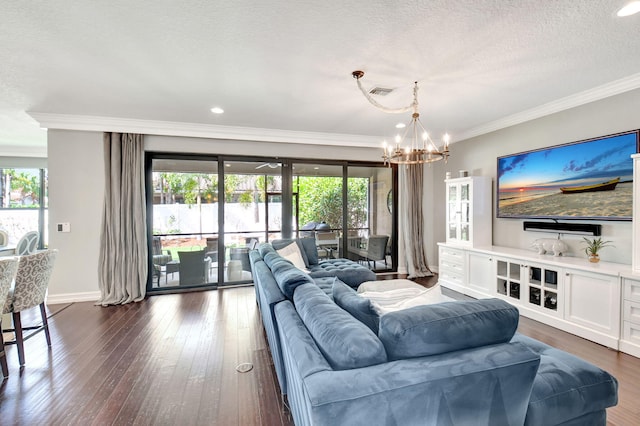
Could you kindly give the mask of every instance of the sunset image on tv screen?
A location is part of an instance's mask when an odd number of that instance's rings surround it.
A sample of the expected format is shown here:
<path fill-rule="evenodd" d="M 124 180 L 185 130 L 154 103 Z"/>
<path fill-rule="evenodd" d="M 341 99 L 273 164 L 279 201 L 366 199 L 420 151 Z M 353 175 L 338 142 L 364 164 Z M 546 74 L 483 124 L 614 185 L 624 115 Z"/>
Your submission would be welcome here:
<path fill-rule="evenodd" d="M 633 164 L 631 156 L 637 152 L 638 131 L 605 137 L 542 149 L 498 158 L 497 183 L 497 204 L 498 217 L 555 218 L 594 218 L 628 220 L 632 214 L 632 198 Z"/>

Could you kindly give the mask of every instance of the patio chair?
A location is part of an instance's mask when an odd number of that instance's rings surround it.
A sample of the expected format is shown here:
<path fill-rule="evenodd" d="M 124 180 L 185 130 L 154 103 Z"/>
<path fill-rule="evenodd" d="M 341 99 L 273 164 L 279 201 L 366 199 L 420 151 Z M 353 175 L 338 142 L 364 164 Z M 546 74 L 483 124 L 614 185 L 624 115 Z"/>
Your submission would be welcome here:
<path fill-rule="evenodd" d="M 18 268 L 19 258 L 15 257 L 8 257 L 4 259 L 0 259 L 0 303 L 4 303 L 7 299 L 11 289 L 11 285 L 15 277 Z M 0 314 L 0 365 L 3 377 L 8 377 L 8 369 L 5 352 L 3 335 L 1 331 L 1 325 L 2 317 Z"/>
<path fill-rule="evenodd" d="M 179 261 L 179 285 L 186 285 L 203 284 L 208 281 L 210 264 L 211 260 L 207 257 L 205 259 L 205 250 L 199 250 L 195 251 L 178 251 Z"/>
<path fill-rule="evenodd" d="M 8 245 L 9 240 L 9 236 L 7 231 L 0 229 L 0 247 L 4 247 L 4 246 Z"/>
<path fill-rule="evenodd" d="M 160 284 L 160 279 L 163 272 L 165 273 L 165 283 L 168 283 L 168 275 L 179 271 L 179 262 L 173 259 L 170 251 L 165 249 L 163 254 L 162 243 L 160 237 L 154 236 L 152 240 L 152 261 L 154 269 L 153 274 L 158 278 L 158 287 Z"/>
<path fill-rule="evenodd" d="M 25 365 L 24 346 L 24 341 L 32 337 L 40 331 L 44 331 L 48 347 L 52 346 L 48 326 L 47 316 L 44 302 L 49 282 L 57 253 L 54 248 L 29 255 L 24 255 L 20 257 L 13 290 L 7 296 L 3 309 L 2 314 L 11 313 L 14 328 L 1 330 L 15 333 L 15 340 L 4 344 L 16 344 L 20 366 Z M 21 321 L 21 311 L 40 306 L 42 325 L 23 327 Z M 31 334 L 23 337 L 23 330 L 34 330 Z"/>
<path fill-rule="evenodd" d="M 386 267 L 387 265 L 386 257 L 387 249 L 387 243 L 390 237 L 386 235 L 375 235 L 368 238 L 366 254 L 364 257 L 371 269 L 371 262 L 373 262 L 373 269 L 375 269 L 375 262 L 379 260 L 384 260 Z"/>

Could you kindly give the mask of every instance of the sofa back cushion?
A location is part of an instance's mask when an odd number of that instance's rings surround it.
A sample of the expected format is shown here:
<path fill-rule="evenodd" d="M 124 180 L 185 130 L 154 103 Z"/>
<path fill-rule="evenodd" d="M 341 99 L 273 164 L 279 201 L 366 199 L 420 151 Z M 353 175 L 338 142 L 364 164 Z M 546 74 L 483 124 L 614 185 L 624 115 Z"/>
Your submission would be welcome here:
<path fill-rule="evenodd" d="M 276 250 L 279 255 L 293 263 L 293 265 L 302 270 L 306 270 L 307 266 L 302 256 L 301 251 L 299 246 L 296 242 L 292 241 L 291 243 L 281 248 Z"/>
<path fill-rule="evenodd" d="M 314 284 L 297 286 L 294 293 L 294 303 L 300 317 L 322 353 L 334 370 L 361 368 L 386 362 L 387 356 L 383 344 L 369 328 L 338 306 L 319 288 Z"/>
<path fill-rule="evenodd" d="M 288 300 L 293 300 L 294 290 L 300 285 L 309 283 L 313 285 L 313 280 L 309 275 L 297 268 L 287 260 L 281 257 L 281 261 L 276 260 L 269 265 L 276 281 L 282 292 Z"/>
<path fill-rule="evenodd" d="M 272 241 L 272 245 L 275 250 L 279 250 L 288 245 L 292 242 L 296 243 L 300 249 L 302 257 L 304 261 L 307 268 L 318 264 L 318 258 L 316 242 L 315 238 L 300 238 L 298 239 L 277 239 Z"/>
<path fill-rule="evenodd" d="M 263 243 L 259 245 L 258 250 L 260 254 L 263 258 L 269 253 L 275 253 L 275 249 L 273 247 L 270 243 Z"/>
<path fill-rule="evenodd" d="M 431 305 L 419 306 L 386 314 L 380 317 L 378 336 L 385 346 L 389 359 L 400 359 L 432 355 L 487 345 L 509 342 L 518 327 L 519 314 L 517 308 L 499 299 L 483 299 L 483 300 L 449 302 Z"/>
<path fill-rule="evenodd" d="M 377 335 L 379 326 L 379 316 L 374 310 L 370 300 L 361 296 L 351 287 L 347 285 L 337 278 L 334 278 L 332 291 L 334 302 L 339 306 L 368 327 Z"/>
<path fill-rule="evenodd" d="M 310 267 L 319 263 L 318 255 L 318 251 L 315 238 L 300 238 L 295 241 L 300 245 L 304 258 L 306 259 L 307 267 Z"/>

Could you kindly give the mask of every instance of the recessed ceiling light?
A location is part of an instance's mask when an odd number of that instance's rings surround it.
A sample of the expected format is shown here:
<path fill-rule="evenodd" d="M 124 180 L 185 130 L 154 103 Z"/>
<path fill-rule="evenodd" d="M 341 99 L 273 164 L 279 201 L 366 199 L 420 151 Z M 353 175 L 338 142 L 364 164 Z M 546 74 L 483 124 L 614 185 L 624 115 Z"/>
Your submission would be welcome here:
<path fill-rule="evenodd" d="M 617 15 L 619 17 L 624 17 L 633 15 L 639 12 L 640 12 L 640 1 L 632 1 L 620 9 L 618 10 Z"/>
<path fill-rule="evenodd" d="M 224 113 L 224 110 L 222 108 L 218 107 L 213 107 L 212 109 L 211 107 L 211 112 L 215 114 L 220 114 Z"/>
<path fill-rule="evenodd" d="M 319 167 L 316 166 L 312 168 L 315 170 L 319 170 Z"/>
<path fill-rule="evenodd" d="M 399 129 L 407 127 L 406 126 L 406 124 L 404 123 L 397 123 L 395 127 Z"/>

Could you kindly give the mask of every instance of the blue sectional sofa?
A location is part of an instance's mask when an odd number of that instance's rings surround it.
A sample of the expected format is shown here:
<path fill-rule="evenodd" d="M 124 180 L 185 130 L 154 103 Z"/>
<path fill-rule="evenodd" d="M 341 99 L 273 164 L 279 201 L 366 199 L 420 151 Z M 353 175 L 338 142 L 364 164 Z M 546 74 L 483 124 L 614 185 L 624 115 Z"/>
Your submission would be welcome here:
<path fill-rule="evenodd" d="M 353 281 L 348 285 L 339 278 L 326 275 L 314 278 L 277 254 L 271 245 L 265 244 L 250 253 L 259 307 L 282 392 L 287 394 L 292 415 L 297 425 L 605 425 L 606 408 L 617 404 L 617 381 L 606 372 L 571 355 L 516 333 L 519 315 L 516 307 L 497 299 L 443 303 L 406 309 L 377 317 L 369 302 L 356 293 L 355 274 L 349 276 Z"/>

